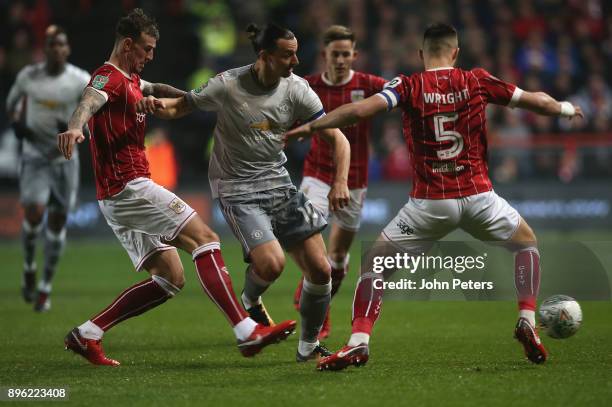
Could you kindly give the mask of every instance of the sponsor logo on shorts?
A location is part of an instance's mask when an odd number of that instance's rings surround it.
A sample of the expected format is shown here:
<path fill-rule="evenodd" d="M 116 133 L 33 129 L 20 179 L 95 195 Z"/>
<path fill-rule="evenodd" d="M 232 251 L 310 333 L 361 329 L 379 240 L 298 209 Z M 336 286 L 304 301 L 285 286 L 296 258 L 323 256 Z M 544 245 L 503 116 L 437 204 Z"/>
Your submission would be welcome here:
<path fill-rule="evenodd" d="M 224 266 L 221 268 L 221 272 L 222 271 L 227 274 L 229 275 L 229 274 L 228 270 L 226 266 Z"/>
<path fill-rule="evenodd" d="M 263 233 L 261 230 L 257 229 L 251 232 L 251 238 L 255 240 L 260 240 L 262 237 L 263 239 Z"/>
<path fill-rule="evenodd" d="M 414 234 L 414 229 L 403 220 L 400 220 L 397 225 L 400 230 L 401 233 L 407 235 L 408 235 Z"/>
<path fill-rule="evenodd" d="M 178 214 L 182 213 L 185 209 L 186 205 L 183 201 L 178 198 L 174 198 L 169 205 L 169 208 L 173 210 L 174 212 Z"/>

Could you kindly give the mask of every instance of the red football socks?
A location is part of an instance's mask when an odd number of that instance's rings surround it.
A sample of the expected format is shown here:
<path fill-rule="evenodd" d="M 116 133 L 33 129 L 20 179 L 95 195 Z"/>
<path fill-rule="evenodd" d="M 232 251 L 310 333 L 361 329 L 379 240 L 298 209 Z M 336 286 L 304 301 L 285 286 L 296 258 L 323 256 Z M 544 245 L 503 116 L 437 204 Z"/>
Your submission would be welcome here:
<path fill-rule="evenodd" d="M 213 242 L 204 245 L 193 251 L 193 257 L 200 282 L 204 290 L 211 299 L 226 317 L 233 327 L 234 326 L 249 316 L 239 303 L 233 289 L 231 279 L 228 273 L 223 260 L 218 242 Z"/>

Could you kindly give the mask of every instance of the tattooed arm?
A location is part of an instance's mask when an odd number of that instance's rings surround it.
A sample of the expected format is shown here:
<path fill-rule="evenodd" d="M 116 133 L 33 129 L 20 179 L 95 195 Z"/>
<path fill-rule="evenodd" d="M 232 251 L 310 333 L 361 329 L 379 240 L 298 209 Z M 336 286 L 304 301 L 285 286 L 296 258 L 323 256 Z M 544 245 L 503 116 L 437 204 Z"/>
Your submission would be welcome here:
<path fill-rule="evenodd" d="M 106 98 L 100 93 L 90 87 L 86 87 L 82 97 L 75 111 L 72 116 L 68 125 L 68 131 L 58 134 L 58 147 L 66 159 L 71 159 L 74 143 L 81 143 L 84 139 L 83 128 L 87 122 L 106 102 Z"/>
<path fill-rule="evenodd" d="M 142 80 L 141 81 L 141 86 L 142 92 L 145 97 L 150 95 L 159 98 L 177 98 L 183 96 L 186 92 L 175 88 L 169 85 L 160 83 L 152 83 Z"/>

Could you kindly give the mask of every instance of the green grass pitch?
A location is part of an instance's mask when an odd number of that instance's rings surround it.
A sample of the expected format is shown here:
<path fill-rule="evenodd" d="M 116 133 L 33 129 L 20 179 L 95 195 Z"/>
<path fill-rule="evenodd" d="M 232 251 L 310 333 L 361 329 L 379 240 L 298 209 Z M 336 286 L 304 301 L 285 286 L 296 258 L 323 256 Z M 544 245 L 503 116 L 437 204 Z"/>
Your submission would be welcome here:
<path fill-rule="evenodd" d="M 585 323 L 576 336 L 567 340 L 543 338 L 552 356 L 544 366 L 531 365 L 523 356 L 521 349 L 512 337 L 516 305 L 511 302 L 446 302 L 386 301 L 371 343 L 371 358 L 367 367 L 339 372 L 316 372 L 314 363 L 297 364 L 294 360 L 297 343 L 297 334 L 278 345 L 273 345 L 254 358 L 243 358 L 237 350 L 232 332 L 226 321 L 199 287 L 190 258 L 183 255 L 187 282 L 184 291 L 174 299 L 150 312 L 122 323 L 107 333 L 104 343 L 106 352 L 123 363 L 119 368 L 91 367 L 84 359 L 63 350 L 63 337 L 72 328 L 108 304 L 122 290 L 146 276 L 133 272 L 128 258 L 117 241 L 81 242 L 71 240 L 61 262 L 54 286 L 52 311 L 38 315 L 21 300 L 19 291 L 22 257 L 17 243 L 0 244 L 3 275 L 0 284 L 0 320 L 2 325 L 0 359 L 0 387 L 68 387 L 71 405 L 160 405 L 255 406 L 332 405 L 375 406 L 426 405 L 533 405 L 605 405 L 612 399 L 612 302 L 582 302 Z M 299 275 L 295 265 L 289 260 L 284 274 L 265 296 L 266 305 L 276 320 L 298 317 L 292 306 L 292 294 Z M 325 344 L 335 350 L 345 342 L 350 332 L 350 307 L 357 272 L 354 267 L 332 307 L 332 335 Z M 233 239 L 227 237 L 223 246 L 225 259 L 233 277 L 235 291 L 241 291 L 244 267 L 239 248 Z M 352 259 L 359 258 L 357 245 Z"/>

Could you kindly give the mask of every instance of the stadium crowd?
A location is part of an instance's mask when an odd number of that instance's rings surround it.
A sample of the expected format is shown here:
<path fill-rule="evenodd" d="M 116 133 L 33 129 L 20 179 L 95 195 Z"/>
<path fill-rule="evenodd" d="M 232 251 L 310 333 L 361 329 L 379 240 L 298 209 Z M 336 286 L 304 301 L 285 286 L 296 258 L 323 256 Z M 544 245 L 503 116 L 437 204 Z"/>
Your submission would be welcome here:
<path fill-rule="evenodd" d="M 355 30 L 360 55 L 354 68 L 390 79 L 400 73 L 410 74 L 420 70 L 421 64 L 417 52 L 421 45 L 423 28 L 431 21 L 445 21 L 454 24 L 460 32 L 460 68 L 483 67 L 495 75 L 528 90 L 543 89 L 559 100 L 570 100 L 584 108 L 586 121 L 569 121 L 491 107 L 488 112 L 491 153 L 491 173 L 496 182 L 517 182 L 526 178 L 571 181 L 612 176 L 612 145 L 610 129 L 612 122 L 612 5 L 602 0 L 457 0 L 453 1 L 381 0 L 323 1 L 256 0 L 245 2 L 235 0 L 170 1 L 18 0 L 0 3 L 0 105 L 3 110 L 8 90 L 23 65 L 42 59 L 45 29 L 52 22 L 66 27 L 72 48 L 71 62 L 91 71 L 111 48 L 115 20 L 133 7 L 143 7 L 158 20 L 162 34 L 154 61 L 144 72 L 144 79 L 164 82 L 183 89 L 195 88 L 217 72 L 252 61 L 253 57 L 244 29 L 249 22 L 277 21 L 293 30 L 298 38 L 300 63 L 295 73 L 305 75 L 322 69 L 320 32 L 333 23 L 345 24 Z M 199 113 L 186 119 L 163 125 L 174 145 L 181 171 L 179 184 L 199 183 L 203 185 L 214 120 L 211 114 Z M 376 123 L 371 151 L 371 180 L 405 180 L 411 176 L 397 115 Z M 297 174 L 308 148 L 307 144 L 296 144 L 289 147 L 289 164 L 293 174 Z M 8 117 L 0 114 L 0 149 L 9 145 Z M 85 161 L 82 166 L 83 182 L 92 183 L 91 164 Z M 163 124 L 151 119 L 150 130 Z"/>

